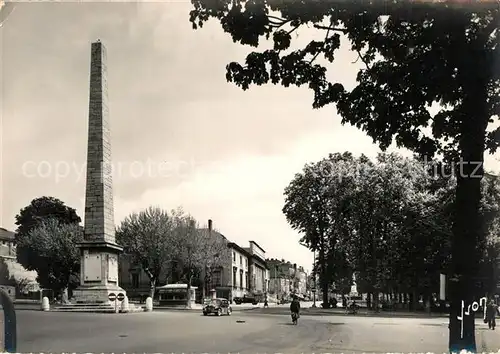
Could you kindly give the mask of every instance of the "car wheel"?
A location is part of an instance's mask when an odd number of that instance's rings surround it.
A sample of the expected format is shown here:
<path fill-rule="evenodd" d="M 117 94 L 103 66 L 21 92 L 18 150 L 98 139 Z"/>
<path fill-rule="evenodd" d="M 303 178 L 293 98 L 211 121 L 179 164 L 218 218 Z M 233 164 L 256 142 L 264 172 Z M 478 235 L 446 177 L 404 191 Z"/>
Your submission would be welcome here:
<path fill-rule="evenodd" d="M 227 313 L 228 316 L 230 316 L 232 312 L 232 309 L 230 308 L 228 308 Z"/>
<path fill-rule="evenodd" d="M 219 309 L 217 312 L 217 316 L 222 316 L 222 309 Z"/>
<path fill-rule="evenodd" d="M 206 316 L 209 314 L 207 312 L 203 312 L 203 315 Z"/>

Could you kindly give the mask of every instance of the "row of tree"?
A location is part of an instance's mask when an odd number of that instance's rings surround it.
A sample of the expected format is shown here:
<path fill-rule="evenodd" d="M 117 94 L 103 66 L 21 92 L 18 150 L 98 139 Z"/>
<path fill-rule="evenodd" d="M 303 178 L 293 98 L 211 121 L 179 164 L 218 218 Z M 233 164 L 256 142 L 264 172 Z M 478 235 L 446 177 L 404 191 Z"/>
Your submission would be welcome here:
<path fill-rule="evenodd" d="M 124 247 L 124 257 L 130 257 L 131 264 L 140 265 L 149 278 L 151 291 L 150 296 L 154 297 L 156 287 L 159 282 L 165 282 L 169 280 L 184 281 L 188 284 L 188 293 L 193 283 L 204 285 L 208 284 L 213 273 L 230 256 L 226 239 L 218 233 L 208 228 L 200 228 L 198 222 L 190 215 L 179 209 L 168 212 L 156 207 L 151 207 L 143 211 L 129 215 L 116 230 L 116 242 Z M 53 290 L 56 295 L 61 295 L 67 290 L 71 290 L 78 286 L 81 258 L 78 245 L 84 238 L 84 230 L 80 224 L 81 220 L 74 209 L 64 204 L 61 200 L 50 197 L 41 197 L 34 200 L 16 216 L 17 261 L 23 266 L 38 273 L 37 280 L 41 287 Z"/>
<path fill-rule="evenodd" d="M 300 242 L 318 253 L 315 268 L 320 275 L 324 304 L 328 303 L 328 290 L 333 286 L 340 292 L 349 292 L 354 273 L 359 291 L 373 295 L 375 307 L 381 292 L 398 298 L 409 295 L 415 305 L 421 295 L 426 299 L 432 299 L 432 294 L 439 293 L 439 273 L 450 274 L 451 246 L 451 234 L 455 204 L 456 177 L 446 172 L 446 166 L 404 158 L 396 154 L 379 154 L 374 163 L 362 155 L 357 158 L 347 152 L 342 154 L 332 154 L 320 161 L 306 165 L 301 173 L 297 174 L 285 191 L 286 200 L 283 210 L 290 225 L 304 235 Z M 499 254 L 500 218 L 500 179 L 488 173 L 482 181 L 482 195 L 480 213 L 483 227 L 476 248 L 470 250 L 471 256 L 479 260 L 474 270 L 476 294 L 493 293 L 496 285 L 496 258 Z"/>

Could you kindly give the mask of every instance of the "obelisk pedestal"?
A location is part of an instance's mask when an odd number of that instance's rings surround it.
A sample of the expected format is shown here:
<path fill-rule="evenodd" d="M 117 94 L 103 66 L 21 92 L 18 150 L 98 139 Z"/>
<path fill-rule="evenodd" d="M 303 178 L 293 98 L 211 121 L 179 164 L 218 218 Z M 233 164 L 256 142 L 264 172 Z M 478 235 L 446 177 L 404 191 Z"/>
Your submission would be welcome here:
<path fill-rule="evenodd" d="M 110 136 L 107 88 L 106 50 L 102 42 L 98 41 L 91 45 L 89 117 L 87 165 L 84 229 L 84 240 L 79 246 L 81 253 L 80 286 L 73 291 L 73 302 L 80 303 L 115 303 L 109 300 L 109 294 L 113 293 L 117 296 L 120 292 L 125 295 L 125 291 L 118 285 L 118 256 L 122 251 L 122 247 L 115 243 L 115 234 Z"/>

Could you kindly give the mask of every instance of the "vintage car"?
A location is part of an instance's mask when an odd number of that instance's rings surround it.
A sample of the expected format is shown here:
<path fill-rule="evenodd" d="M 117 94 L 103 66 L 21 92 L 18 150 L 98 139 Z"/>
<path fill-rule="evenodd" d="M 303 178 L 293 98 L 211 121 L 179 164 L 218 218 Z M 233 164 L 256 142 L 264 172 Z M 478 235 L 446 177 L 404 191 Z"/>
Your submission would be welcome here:
<path fill-rule="evenodd" d="M 231 315 L 232 311 L 232 308 L 231 308 L 228 300 L 223 298 L 215 298 L 217 299 L 212 299 L 204 305 L 203 310 L 203 315 L 207 316 L 209 314 L 214 314 L 218 316 L 227 315 Z"/>
<path fill-rule="evenodd" d="M 254 296 L 249 295 L 245 295 L 242 297 L 237 297 L 233 298 L 233 301 L 238 305 L 244 303 L 250 303 L 254 305 L 257 305 L 259 302 L 259 298 Z"/>

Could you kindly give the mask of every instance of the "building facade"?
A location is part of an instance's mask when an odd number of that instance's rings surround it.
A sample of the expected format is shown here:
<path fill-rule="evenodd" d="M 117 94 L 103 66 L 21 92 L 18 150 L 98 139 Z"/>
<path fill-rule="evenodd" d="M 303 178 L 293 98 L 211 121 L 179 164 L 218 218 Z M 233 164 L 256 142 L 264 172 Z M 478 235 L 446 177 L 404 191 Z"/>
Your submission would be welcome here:
<path fill-rule="evenodd" d="M 131 255 L 124 253 L 120 255 L 119 270 L 119 285 L 127 291 L 127 296 L 132 299 L 137 298 L 144 298 L 150 295 L 150 280 L 143 268 L 142 265 L 134 263 Z M 223 270 L 224 267 L 219 267 L 209 272 L 205 269 L 202 270 L 198 280 L 196 278 L 197 283 L 192 285 L 198 286 L 197 300 L 200 301 L 203 296 L 208 295 L 209 290 L 213 289 L 217 291 L 218 296 L 227 296 L 231 288 L 231 283 L 227 274 Z M 156 287 L 163 286 L 169 284 L 182 283 L 182 270 L 174 265 L 169 269 L 164 269 L 157 282 Z M 227 243 L 225 236 L 216 231 L 212 230 L 212 221 L 208 220 L 208 228 L 198 229 L 201 231 L 207 231 L 211 233 L 211 237 L 218 238 L 220 242 Z M 230 260 L 229 253 L 221 254 L 222 260 L 221 264 L 226 265 Z M 207 280 L 207 274 L 212 275 Z M 206 280 L 208 284 L 203 284 Z"/>
<path fill-rule="evenodd" d="M 279 299 L 288 299 L 293 293 L 305 298 L 309 295 L 308 286 L 308 276 L 302 266 L 298 266 L 288 261 L 275 259 L 267 259 L 267 261 L 270 271 L 270 293 L 274 294 Z"/>
<path fill-rule="evenodd" d="M 249 260 L 251 256 L 246 250 L 233 242 L 229 242 L 228 246 L 231 252 L 231 268 L 230 266 L 231 274 L 231 293 L 230 300 L 236 297 L 242 297 L 248 293 L 250 289 L 250 275 Z"/>
<path fill-rule="evenodd" d="M 227 245 L 227 252 L 222 252 L 218 266 L 211 269 L 207 268 L 201 271 L 200 284 L 191 284 L 198 286 L 197 300 L 199 301 L 215 292 L 214 296 L 225 298 L 231 301 L 236 297 L 242 297 L 248 294 L 257 295 L 264 295 L 269 289 L 269 272 L 265 258 L 265 250 L 254 241 L 250 241 L 249 247 L 243 247 L 233 242 L 229 242 L 225 236 L 216 231 L 212 230 L 212 221 L 209 219 L 207 230 L 211 233 L 211 237 L 218 238 Z M 129 298 L 146 297 L 150 292 L 150 283 L 147 275 L 139 264 L 133 264 L 131 255 L 121 254 L 119 265 L 119 285 L 126 290 Z M 160 277 L 157 287 L 177 282 L 177 280 L 165 271 Z"/>
<path fill-rule="evenodd" d="M 16 258 L 15 234 L 15 233 L 8 230 L 4 228 L 0 228 L 0 258 L 6 259 L 10 259 L 15 260 Z"/>
<path fill-rule="evenodd" d="M 250 285 L 249 283 L 250 292 L 255 295 L 262 295 L 267 294 L 269 286 L 269 269 L 266 260 L 266 254 L 265 250 L 254 241 L 249 241 L 249 247 L 245 248 L 250 255 L 249 260 Z"/>
<path fill-rule="evenodd" d="M 4 228 L 0 228 L 0 284 L 4 285 L 4 290 L 8 290 L 5 286 L 11 287 L 8 291 L 9 295 L 13 295 L 17 297 L 22 297 L 29 296 L 40 291 L 40 287 L 36 281 L 37 275 L 36 271 L 27 271 L 22 265 L 17 262 L 16 248 L 15 233 Z"/>

